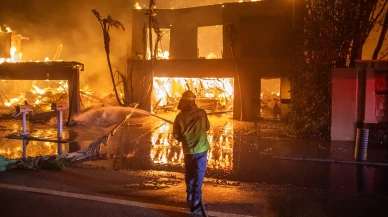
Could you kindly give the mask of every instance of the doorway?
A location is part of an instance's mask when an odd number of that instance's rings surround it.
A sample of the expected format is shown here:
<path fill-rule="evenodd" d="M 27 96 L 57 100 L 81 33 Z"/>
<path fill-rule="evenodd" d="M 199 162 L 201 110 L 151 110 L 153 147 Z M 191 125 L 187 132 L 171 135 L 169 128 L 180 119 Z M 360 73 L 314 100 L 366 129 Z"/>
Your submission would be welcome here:
<path fill-rule="evenodd" d="M 280 91 L 281 79 L 279 78 L 262 78 L 261 80 L 261 84 L 260 103 L 261 101 L 260 110 L 261 117 L 262 119 L 273 120 L 280 120 L 281 108 L 280 110 L 281 105 L 280 98 Z"/>

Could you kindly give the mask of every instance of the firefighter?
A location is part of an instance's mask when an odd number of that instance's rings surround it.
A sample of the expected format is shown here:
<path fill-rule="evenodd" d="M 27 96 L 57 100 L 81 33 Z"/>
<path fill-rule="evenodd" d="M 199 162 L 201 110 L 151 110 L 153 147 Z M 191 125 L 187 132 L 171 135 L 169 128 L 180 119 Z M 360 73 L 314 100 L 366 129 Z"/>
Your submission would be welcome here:
<path fill-rule="evenodd" d="M 173 135 L 175 139 L 182 143 L 182 147 L 184 154 L 185 176 L 187 199 L 188 204 L 192 208 L 189 210 L 193 213 L 200 213 L 201 211 L 200 207 L 202 195 L 202 186 L 205 174 L 207 161 L 207 153 L 210 148 L 206 133 L 210 127 L 209 121 L 205 110 L 198 108 L 195 102 L 196 97 L 194 93 L 190 91 L 187 91 L 183 93 L 178 105 L 178 109 L 181 112 L 176 116 L 173 127 Z"/>

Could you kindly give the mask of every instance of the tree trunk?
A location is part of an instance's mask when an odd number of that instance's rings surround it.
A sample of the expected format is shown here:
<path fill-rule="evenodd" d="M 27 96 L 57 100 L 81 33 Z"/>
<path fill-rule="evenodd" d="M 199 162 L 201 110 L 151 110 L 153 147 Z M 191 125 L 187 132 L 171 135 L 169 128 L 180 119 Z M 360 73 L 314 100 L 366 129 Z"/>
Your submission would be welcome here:
<path fill-rule="evenodd" d="M 362 3 L 359 5 L 359 9 L 361 13 L 357 19 L 356 23 L 355 36 L 353 42 L 350 59 L 350 63 L 349 66 L 351 67 L 355 67 L 355 61 L 358 59 L 362 59 L 362 49 L 366 39 L 368 37 L 369 33 L 368 25 L 370 25 L 370 18 L 373 10 L 376 6 L 377 2 L 376 0 L 366 1 Z"/>
<path fill-rule="evenodd" d="M 377 60 L 378 57 L 383 44 L 385 39 L 386 34 L 388 27 L 388 13 L 386 12 L 382 28 L 377 45 L 372 56 L 372 60 Z"/>

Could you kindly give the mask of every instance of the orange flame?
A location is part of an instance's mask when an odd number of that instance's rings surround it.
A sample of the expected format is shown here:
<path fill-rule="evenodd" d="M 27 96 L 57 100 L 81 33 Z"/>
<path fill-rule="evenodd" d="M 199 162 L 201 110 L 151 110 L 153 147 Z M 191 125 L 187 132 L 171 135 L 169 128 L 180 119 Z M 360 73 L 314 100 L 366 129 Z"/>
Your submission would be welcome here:
<path fill-rule="evenodd" d="M 139 3 L 137 1 L 134 6 L 135 7 L 133 8 L 138 10 L 142 9 Z"/>

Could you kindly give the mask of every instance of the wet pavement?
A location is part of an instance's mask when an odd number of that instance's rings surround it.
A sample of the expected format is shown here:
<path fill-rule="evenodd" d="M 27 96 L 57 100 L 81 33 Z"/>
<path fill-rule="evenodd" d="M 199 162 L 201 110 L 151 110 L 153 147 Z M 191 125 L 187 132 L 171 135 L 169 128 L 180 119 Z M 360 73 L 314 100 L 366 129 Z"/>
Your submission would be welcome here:
<path fill-rule="evenodd" d="M 242 182 L 262 184 L 287 185 L 298 187 L 356 193 L 366 195 L 388 195 L 388 188 L 383 184 L 388 182 L 388 172 L 386 167 L 358 166 L 346 164 L 328 163 L 273 159 L 273 156 L 304 157 L 323 159 L 353 160 L 354 146 L 353 142 L 334 142 L 299 140 L 291 138 L 284 123 L 277 121 L 243 122 L 232 120 L 229 114 L 209 116 L 211 127 L 208 136 L 211 146 L 208 158 L 208 166 L 206 176 L 215 180 L 220 183 L 231 181 L 237 183 Z M 116 133 L 111 139 L 108 146 L 102 148 L 100 157 L 84 163 L 85 165 L 112 170 L 127 170 L 134 171 L 153 170 L 183 173 L 183 155 L 180 145 L 171 137 L 172 125 L 153 117 L 135 114 L 127 123 L 118 129 Z M 115 123 L 119 122 L 129 111 L 107 108 L 103 110 L 90 112 L 77 119 L 78 126 L 64 127 L 64 137 L 74 141 L 61 147 L 64 152 L 73 152 L 87 147 L 92 142 L 109 131 Z M 10 140 L 3 137 L 8 134 L 20 132 L 21 120 L 2 120 L 0 124 L 0 154 L 4 155 L 9 158 L 19 158 L 22 154 L 23 146 L 21 140 Z M 50 138 L 55 138 L 56 134 L 55 119 L 42 123 L 29 122 L 28 131 L 34 136 Z M 57 143 L 31 141 L 26 147 L 26 155 L 31 156 L 58 153 Z M 369 149 L 368 157 L 369 161 L 388 162 L 387 153 L 376 147 Z M 159 114 L 169 120 L 173 120 L 176 114 Z"/>
<path fill-rule="evenodd" d="M 0 208 L 5 216 L 29 216 L 33 213 L 43 217 L 52 215 L 57 211 L 59 217 L 65 213 L 70 213 L 74 216 L 151 216 L 163 215 L 164 210 L 144 210 L 138 207 L 123 207 L 121 204 L 88 200 L 81 200 L 50 194 L 44 194 L 21 191 L 8 191 L 3 185 L 24 186 L 44 191 L 50 190 L 80 195 L 84 197 L 91 196 L 103 197 L 105 202 L 111 199 L 118 199 L 128 203 L 132 201 L 158 205 L 163 205 L 188 210 L 185 200 L 185 196 L 183 175 L 179 173 L 156 171 L 115 171 L 82 165 L 80 169 L 76 164 L 73 168 L 65 168 L 61 172 L 53 171 L 27 171 L 13 170 L 0 174 Z M 371 216 L 376 217 L 383 217 L 387 216 L 388 197 L 384 196 L 370 195 L 366 196 L 358 193 L 344 192 L 333 189 L 320 189 L 282 185 L 232 182 L 228 181 L 223 182 L 206 177 L 203 189 L 204 200 L 209 206 L 210 216 L 235 216 L 295 217 L 338 217 L 350 216 L 355 217 Z M 187 214 L 174 212 L 163 216 L 188 216 Z M 214 215 L 217 211 L 221 215 Z M 23 201 L 22 207 L 19 202 Z"/>

